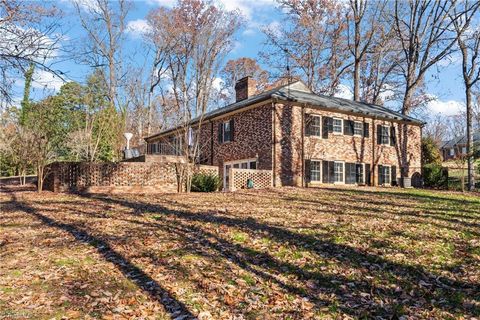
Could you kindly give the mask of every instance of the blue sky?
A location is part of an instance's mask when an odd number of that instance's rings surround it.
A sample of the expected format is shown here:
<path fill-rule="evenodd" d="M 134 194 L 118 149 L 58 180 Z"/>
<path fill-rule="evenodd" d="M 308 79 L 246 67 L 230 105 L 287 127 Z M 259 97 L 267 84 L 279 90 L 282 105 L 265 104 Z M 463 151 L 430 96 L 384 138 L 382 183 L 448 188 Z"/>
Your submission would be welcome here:
<path fill-rule="evenodd" d="M 257 58 L 258 52 L 262 50 L 265 39 L 260 28 L 265 25 L 279 25 L 283 24 L 281 12 L 275 8 L 275 0 L 216 0 L 228 10 L 239 9 L 245 17 L 245 27 L 237 33 L 235 47 L 226 59 L 245 57 Z M 429 103 L 426 113 L 430 115 L 440 112 L 447 115 L 455 114 L 462 108 L 463 94 L 463 88 L 460 70 L 460 60 L 458 54 L 444 61 L 433 70 L 427 76 L 427 92 L 438 99 Z M 134 1 L 134 7 L 130 12 L 127 19 L 129 26 L 128 30 L 127 43 L 125 47 L 126 53 L 136 53 L 132 63 L 140 65 L 145 64 L 145 59 L 142 55 L 143 49 L 141 38 L 142 29 L 145 25 L 145 18 L 149 11 L 159 6 L 173 6 L 176 0 L 147 0 L 145 1 Z M 70 0 L 60 0 L 55 3 L 65 12 L 63 31 L 67 35 L 63 45 L 70 46 L 81 45 L 85 35 L 79 24 L 76 14 Z M 39 98 L 47 94 L 55 92 L 62 84 L 61 80 L 45 72 L 37 71 L 36 80 L 33 85 L 33 98 Z M 55 62 L 54 68 L 67 73 L 67 79 L 82 82 L 92 70 L 88 67 L 71 60 Z M 19 79 L 17 89 L 18 97 L 24 82 Z M 346 96 L 348 99 L 348 87 Z"/>

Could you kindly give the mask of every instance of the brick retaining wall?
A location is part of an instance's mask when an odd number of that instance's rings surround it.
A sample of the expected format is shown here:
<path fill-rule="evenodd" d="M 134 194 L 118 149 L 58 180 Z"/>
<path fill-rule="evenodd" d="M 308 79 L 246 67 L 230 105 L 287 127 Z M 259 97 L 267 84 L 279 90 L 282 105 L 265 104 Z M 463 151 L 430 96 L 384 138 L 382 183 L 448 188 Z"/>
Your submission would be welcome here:
<path fill-rule="evenodd" d="M 49 166 L 50 173 L 46 179 L 44 189 L 56 192 L 75 192 L 98 193 L 168 193 L 177 192 L 178 182 L 175 163 L 165 162 L 131 162 L 109 163 L 81 163 L 65 162 L 63 163 L 55 163 Z M 218 173 L 218 167 L 204 166 L 196 166 L 196 171 Z"/>

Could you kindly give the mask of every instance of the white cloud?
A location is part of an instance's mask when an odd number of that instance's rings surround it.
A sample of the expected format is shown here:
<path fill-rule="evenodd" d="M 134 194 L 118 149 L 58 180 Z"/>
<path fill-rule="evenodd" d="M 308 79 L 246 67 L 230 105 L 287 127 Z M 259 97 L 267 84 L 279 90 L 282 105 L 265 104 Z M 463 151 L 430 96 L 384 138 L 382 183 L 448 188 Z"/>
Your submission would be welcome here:
<path fill-rule="evenodd" d="M 126 29 L 127 33 L 134 37 L 138 37 L 150 31 L 151 27 L 146 20 L 142 19 L 136 19 L 138 20 L 133 20 L 128 22 L 127 24 L 127 28 Z"/>
<path fill-rule="evenodd" d="M 35 72 L 33 76 L 32 86 L 33 88 L 42 89 L 52 90 L 56 92 L 57 90 L 58 92 L 60 88 L 64 83 L 64 81 L 54 74 L 48 71 L 42 70 L 40 70 Z"/>
<path fill-rule="evenodd" d="M 339 84 L 337 88 L 335 93 L 334 96 L 340 98 L 349 99 L 349 100 L 353 99 L 353 93 L 350 87 L 346 86 L 347 85 Z"/>
<path fill-rule="evenodd" d="M 257 9 L 265 7 L 277 5 L 275 0 L 214 0 L 215 3 L 220 5 L 227 10 L 231 11 L 234 10 L 239 10 L 244 17 L 249 20 L 251 19 L 253 14 Z M 150 3 L 155 4 L 162 6 L 172 8 L 177 2 L 177 0 L 149 0 Z"/>
<path fill-rule="evenodd" d="M 433 97 L 433 99 L 427 103 L 427 109 L 433 113 L 440 113 L 447 116 L 456 115 L 460 113 L 464 109 L 464 105 L 462 102 L 454 100 L 443 101 L 438 99 L 437 97 Z"/>

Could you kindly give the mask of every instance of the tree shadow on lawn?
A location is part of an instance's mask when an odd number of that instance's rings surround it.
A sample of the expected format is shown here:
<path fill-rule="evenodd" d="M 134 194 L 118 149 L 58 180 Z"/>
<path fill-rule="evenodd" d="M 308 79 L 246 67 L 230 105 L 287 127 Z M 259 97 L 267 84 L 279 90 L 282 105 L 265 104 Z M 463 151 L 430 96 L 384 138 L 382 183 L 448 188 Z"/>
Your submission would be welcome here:
<path fill-rule="evenodd" d="M 480 289 L 479 284 L 452 279 L 431 273 L 420 266 L 412 266 L 390 261 L 380 256 L 345 245 L 335 243 L 331 240 L 294 232 L 283 228 L 262 223 L 252 218 L 240 218 L 208 212 L 194 213 L 187 210 L 173 210 L 161 205 L 104 196 L 94 195 L 89 197 L 108 203 L 112 203 L 133 209 L 136 214 L 141 214 L 147 206 L 149 213 L 156 213 L 175 218 L 175 226 L 170 226 L 192 241 L 200 239 L 202 246 L 212 249 L 234 262 L 240 267 L 251 272 L 268 281 L 275 281 L 279 286 L 292 293 L 301 296 L 305 288 L 293 288 L 274 279 L 267 273 L 259 271 L 256 267 L 266 267 L 278 274 L 292 274 L 301 279 L 318 279 L 322 290 L 331 290 L 329 283 L 337 283 L 341 289 L 333 289 L 337 299 L 344 302 L 354 299 L 360 299 L 361 293 L 371 295 L 369 308 L 359 312 L 356 306 L 348 305 L 339 306 L 342 311 L 353 316 L 378 315 L 383 316 L 387 315 L 396 316 L 398 307 L 403 305 L 417 311 L 427 312 L 433 308 L 436 308 L 453 313 L 460 312 L 465 315 L 474 315 L 480 312 L 476 305 L 459 304 L 458 299 L 459 295 L 471 298 L 478 304 Z M 297 246 L 325 258 L 336 260 L 341 266 L 359 271 L 375 280 L 369 282 L 364 280 L 360 281 L 340 276 L 333 276 L 307 271 L 297 266 L 281 262 L 267 254 L 227 242 L 204 230 L 186 223 L 190 222 L 238 228 L 246 232 L 267 234 L 278 242 Z M 400 298 L 395 288 L 374 284 L 378 279 L 391 285 L 396 285 L 408 291 L 410 296 Z M 320 305 L 325 302 L 315 300 L 315 293 L 309 293 L 308 297 Z M 384 298 L 388 303 L 382 304 L 375 302 L 376 298 Z M 198 237 L 187 237 L 190 232 Z"/>
<path fill-rule="evenodd" d="M 17 199 L 16 195 L 12 193 L 12 197 L 9 204 L 22 211 L 36 218 L 46 225 L 62 230 L 72 235 L 77 241 L 88 244 L 96 248 L 97 252 L 107 261 L 112 263 L 123 273 L 125 277 L 137 284 L 138 287 L 153 299 L 158 301 L 164 306 L 166 311 L 174 318 L 182 316 L 182 319 L 194 319 L 194 315 L 190 312 L 184 304 L 176 299 L 157 282 L 153 279 L 141 269 L 133 264 L 121 254 L 116 251 L 104 240 L 98 237 L 93 236 L 88 232 L 72 224 L 63 223 L 49 217 L 40 213 L 36 209 Z"/>

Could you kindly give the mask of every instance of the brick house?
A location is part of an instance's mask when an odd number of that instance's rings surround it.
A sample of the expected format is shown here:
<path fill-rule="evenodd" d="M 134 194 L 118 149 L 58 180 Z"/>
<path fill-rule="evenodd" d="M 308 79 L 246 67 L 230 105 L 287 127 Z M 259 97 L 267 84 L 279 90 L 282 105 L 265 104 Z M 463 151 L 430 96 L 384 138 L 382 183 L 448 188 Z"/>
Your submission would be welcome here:
<path fill-rule="evenodd" d="M 467 152 L 467 138 L 468 137 L 464 136 L 460 138 L 455 138 L 445 142 L 441 147 L 441 152 L 443 160 L 446 161 L 454 159 L 460 157 L 466 156 Z M 480 133 L 474 133 L 473 136 L 474 150 L 478 150 L 480 146 Z"/>
<path fill-rule="evenodd" d="M 422 122 L 379 106 L 315 94 L 299 81 L 254 95 L 255 84 L 251 78 L 247 77 L 240 80 L 236 85 L 236 102 L 206 114 L 203 118 L 199 134 L 200 155 L 197 162 L 217 166 L 224 182 L 224 187 L 228 186 L 229 168 L 240 168 L 272 171 L 273 186 L 309 186 L 317 184 L 386 185 L 396 185 L 402 171 L 405 177 L 419 176 L 421 162 L 421 134 Z M 176 129 L 170 129 L 145 138 L 148 154 L 176 154 L 182 142 Z M 192 127 L 197 123 L 194 119 Z"/>

